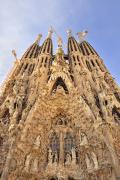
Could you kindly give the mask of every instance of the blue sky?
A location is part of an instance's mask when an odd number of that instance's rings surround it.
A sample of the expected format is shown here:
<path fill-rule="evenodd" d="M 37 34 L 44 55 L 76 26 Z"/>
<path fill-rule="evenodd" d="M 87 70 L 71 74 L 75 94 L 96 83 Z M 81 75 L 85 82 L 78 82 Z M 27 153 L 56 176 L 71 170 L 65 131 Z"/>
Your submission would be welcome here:
<path fill-rule="evenodd" d="M 11 49 L 15 49 L 19 59 L 27 48 L 32 44 L 38 34 L 42 33 L 43 37 L 40 43 L 42 43 L 46 36 L 48 30 L 51 25 L 55 28 L 58 33 L 62 36 L 65 47 L 66 47 L 67 39 L 66 30 L 70 28 L 73 32 L 73 34 L 77 39 L 76 34 L 79 31 L 86 30 L 90 31 L 87 37 L 87 41 L 95 48 L 98 53 L 102 58 L 107 67 L 110 71 L 115 79 L 120 85 L 120 21 L 120 0 L 0 0 L 0 83 L 2 83 L 8 73 L 13 65 L 14 59 L 11 53 Z M 53 35 L 53 40 L 56 41 L 56 37 L 57 36 Z M 56 50 L 56 44 L 54 48 Z"/>

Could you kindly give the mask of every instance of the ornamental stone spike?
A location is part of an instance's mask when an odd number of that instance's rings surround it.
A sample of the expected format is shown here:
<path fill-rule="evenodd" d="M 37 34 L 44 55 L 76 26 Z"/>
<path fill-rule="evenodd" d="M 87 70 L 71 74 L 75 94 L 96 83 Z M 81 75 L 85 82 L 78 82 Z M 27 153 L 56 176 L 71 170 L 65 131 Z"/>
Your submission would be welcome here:
<path fill-rule="evenodd" d="M 68 38 L 72 36 L 72 30 L 70 29 L 67 30 Z"/>
<path fill-rule="evenodd" d="M 40 39 L 41 41 L 42 35 L 43 34 L 38 34 L 38 35 L 35 42 L 38 43 L 39 43 Z"/>
<path fill-rule="evenodd" d="M 13 48 L 12 53 L 15 58 L 16 61 L 17 59 L 17 54 L 15 50 Z"/>
<path fill-rule="evenodd" d="M 77 35 L 79 40 L 79 44 L 80 43 L 84 41 L 86 36 L 88 33 L 88 31 L 84 31 L 82 32 L 78 32 Z"/>
<path fill-rule="evenodd" d="M 47 38 L 51 38 L 54 31 L 53 30 L 52 26 L 51 26 L 48 32 Z"/>
<path fill-rule="evenodd" d="M 62 48 L 63 41 L 61 37 L 59 35 L 57 39 L 58 47 L 61 47 Z"/>

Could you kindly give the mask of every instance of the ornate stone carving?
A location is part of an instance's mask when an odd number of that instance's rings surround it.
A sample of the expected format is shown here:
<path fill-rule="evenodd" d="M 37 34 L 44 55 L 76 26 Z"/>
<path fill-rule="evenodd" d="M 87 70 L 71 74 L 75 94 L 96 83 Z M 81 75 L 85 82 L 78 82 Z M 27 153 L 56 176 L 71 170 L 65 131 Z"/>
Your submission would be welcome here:
<path fill-rule="evenodd" d="M 66 155 L 65 161 L 65 165 L 70 165 L 72 161 L 71 155 L 68 153 Z"/>
<path fill-rule="evenodd" d="M 41 139 L 40 135 L 36 137 L 38 138 L 35 139 L 34 145 L 34 149 L 35 147 L 36 149 L 40 147 L 41 143 Z"/>
<path fill-rule="evenodd" d="M 72 148 L 71 152 L 72 156 L 72 164 L 74 164 L 75 166 L 76 162 L 76 155 L 75 148 Z"/>
<path fill-rule="evenodd" d="M 48 157 L 48 165 L 52 165 L 53 161 L 53 157 L 51 148 L 49 148 Z"/>
<path fill-rule="evenodd" d="M 25 166 L 24 170 L 28 172 L 29 172 L 30 168 L 31 155 L 32 154 L 28 154 L 25 161 Z"/>
<path fill-rule="evenodd" d="M 86 154 L 86 160 L 87 168 L 89 172 L 94 171 L 94 169 L 98 169 L 98 163 L 97 158 L 94 152 L 89 153 L 91 154 Z"/>
<path fill-rule="evenodd" d="M 88 146 L 89 144 L 88 145 L 88 140 L 86 134 L 85 133 L 81 133 L 80 136 L 80 146 Z"/>

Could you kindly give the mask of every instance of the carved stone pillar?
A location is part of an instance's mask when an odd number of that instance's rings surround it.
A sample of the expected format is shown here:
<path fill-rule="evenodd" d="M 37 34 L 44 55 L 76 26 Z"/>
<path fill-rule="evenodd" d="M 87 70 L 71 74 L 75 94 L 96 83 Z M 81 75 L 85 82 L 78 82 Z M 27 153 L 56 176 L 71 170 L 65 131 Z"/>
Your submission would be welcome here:
<path fill-rule="evenodd" d="M 64 163 L 64 135 L 62 131 L 60 133 L 60 151 L 59 158 L 59 162 L 62 166 Z"/>

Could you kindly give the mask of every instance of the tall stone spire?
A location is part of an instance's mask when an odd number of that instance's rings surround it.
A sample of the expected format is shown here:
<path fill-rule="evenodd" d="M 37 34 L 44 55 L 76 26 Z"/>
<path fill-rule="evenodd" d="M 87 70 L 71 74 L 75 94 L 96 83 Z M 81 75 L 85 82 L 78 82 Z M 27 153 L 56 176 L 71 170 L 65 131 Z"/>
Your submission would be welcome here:
<path fill-rule="evenodd" d="M 74 37 L 71 32 L 71 30 L 68 30 L 68 53 L 70 60 L 71 70 L 74 74 L 74 81 L 76 85 L 79 84 L 79 79 L 78 77 L 81 71 L 82 69 L 83 71 L 84 63 L 82 57 L 81 58 L 82 54 L 78 43 Z"/>
<path fill-rule="evenodd" d="M 27 58 L 31 58 L 29 59 L 37 57 L 40 49 L 39 44 L 39 42 L 42 36 L 43 35 L 39 34 L 34 42 L 27 50 L 24 54 L 22 58 L 22 59 Z"/>
<path fill-rule="evenodd" d="M 77 42 L 73 36 L 72 33 L 73 32 L 69 29 L 68 31 L 67 29 L 68 39 L 68 51 L 69 53 L 73 51 L 79 51 L 79 49 L 80 51 L 79 46 Z"/>

